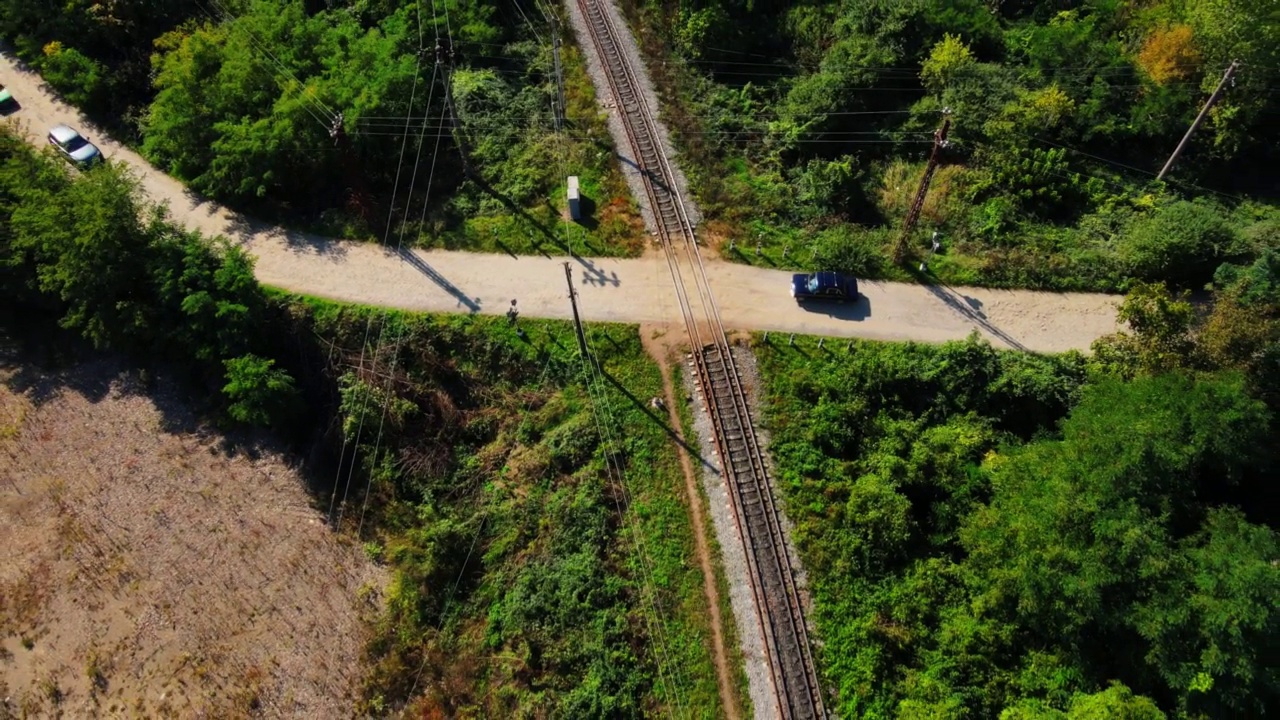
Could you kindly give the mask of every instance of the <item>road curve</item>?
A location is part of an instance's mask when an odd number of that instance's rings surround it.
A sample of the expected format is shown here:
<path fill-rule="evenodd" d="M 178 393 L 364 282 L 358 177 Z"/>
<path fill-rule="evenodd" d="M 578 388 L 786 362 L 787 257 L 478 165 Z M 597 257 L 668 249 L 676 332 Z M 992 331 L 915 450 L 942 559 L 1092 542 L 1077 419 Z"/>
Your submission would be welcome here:
<path fill-rule="evenodd" d="M 397 253 L 377 245 L 328 239 L 260 223 L 190 194 L 181 183 L 151 166 L 139 155 L 108 138 L 77 111 L 54 97 L 39 78 L 6 50 L 0 52 L 0 82 L 11 89 L 21 108 L 11 116 L 35 144 L 43 144 L 48 127 L 60 122 L 72 124 L 102 149 L 108 158 L 131 166 L 151 200 L 167 205 L 174 221 L 212 236 L 222 235 L 240 244 L 256 257 L 256 274 L 263 283 L 295 292 L 344 301 L 430 312 L 501 314 L 516 300 L 522 317 L 571 318 L 563 264 L 570 263 L 584 320 L 635 323 L 679 323 L 680 315 L 667 266 L 661 255 L 630 259 L 492 255 L 440 250 Z M 797 306 L 788 295 L 789 273 L 722 262 L 708 263 L 708 273 L 727 329 L 938 343 L 967 337 L 974 329 L 996 346 L 1039 352 L 1086 350 L 1094 339 L 1116 330 L 1116 295 L 999 290 L 861 281 L 863 297 L 857 304 L 808 310 Z"/>

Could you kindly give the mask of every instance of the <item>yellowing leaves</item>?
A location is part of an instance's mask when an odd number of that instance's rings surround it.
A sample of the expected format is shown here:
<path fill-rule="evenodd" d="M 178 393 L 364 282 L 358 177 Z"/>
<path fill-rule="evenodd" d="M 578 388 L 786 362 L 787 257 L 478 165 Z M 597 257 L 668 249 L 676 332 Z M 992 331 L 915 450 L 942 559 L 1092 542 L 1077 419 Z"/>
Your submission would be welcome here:
<path fill-rule="evenodd" d="M 1032 116 L 1044 126 L 1052 127 L 1071 114 L 1075 106 L 1073 100 L 1059 87 L 1055 84 L 1028 94 L 1026 98 L 1027 104 Z"/>
<path fill-rule="evenodd" d="M 1159 85 L 1165 85 L 1171 82 L 1184 79 L 1189 76 L 1199 61 L 1200 57 L 1194 43 L 1192 27 L 1186 25 L 1175 25 L 1168 27 L 1154 30 L 1146 39 L 1136 61 L 1152 81 Z"/>
<path fill-rule="evenodd" d="M 960 70 L 974 63 L 975 57 L 967 44 L 958 36 L 947 33 L 932 49 L 928 58 L 922 63 L 921 78 L 926 85 L 934 87 L 944 85 Z"/>

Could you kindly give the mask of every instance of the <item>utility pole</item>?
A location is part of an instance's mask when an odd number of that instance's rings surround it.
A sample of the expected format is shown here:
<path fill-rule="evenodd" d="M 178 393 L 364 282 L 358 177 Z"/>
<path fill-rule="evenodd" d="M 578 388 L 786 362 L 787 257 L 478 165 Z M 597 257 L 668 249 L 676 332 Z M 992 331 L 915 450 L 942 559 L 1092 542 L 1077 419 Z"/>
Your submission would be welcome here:
<path fill-rule="evenodd" d="M 462 137 L 459 131 L 459 126 L 454 104 L 451 79 L 453 67 L 459 55 L 450 38 L 443 40 L 438 38 L 434 51 L 436 62 L 444 66 L 442 81 L 445 92 L 445 107 L 449 116 L 449 127 L 463 165 L 464 174 L 468 176 L 473 175 L 471 166 Z"/>
<path fill-rule="evenodd" d="M 557 131 L 561 130 L 564 122 L 565 106 L 565 100 L 560 49 L 561 45 L 558 22 L 553 19 L 552 24 L 554 67 L 557 85 L 557 96 L 555 101 L 554 114 L 555 127 Z"/>
<path fill-rule="evenodd" d="M 585 336 L 579 314 L 578 307 L 576 300 L 577 295 L 572 282 L 571 269 L 570 264 L 567 260 L 564 265 L 569 292 L 569 297 L 571 301 L 575 328 L 581 352 L 585 361 L 589 356 Z"/>
<path fill-rule="evenodd" d="M 950 123 L 950 109 L 943 109 L 944 119 L 942 126 L 935 131 L 932 151 L 927 165 L 911 207 L 904 223 L 903 231 L 893 251 L 893 261 L 900 264 L 905 257 L 908 240 L 921 212 L 928 189 L 941 156 L 941 150 L 947 146 L 947 139 Z"/>
<path fill-rule="evenodd" d="M 1169 172 L 1192 136 L 1209 112 L 1219 99 L 1228 82 L 1232 80 L 1233 75 L 1238 67 L 1238 61 L 1233 60 L 1225 72 L 1220 82 L 1205 104 L 1176 148 L 1156 178 L 1161 181 Z"/>

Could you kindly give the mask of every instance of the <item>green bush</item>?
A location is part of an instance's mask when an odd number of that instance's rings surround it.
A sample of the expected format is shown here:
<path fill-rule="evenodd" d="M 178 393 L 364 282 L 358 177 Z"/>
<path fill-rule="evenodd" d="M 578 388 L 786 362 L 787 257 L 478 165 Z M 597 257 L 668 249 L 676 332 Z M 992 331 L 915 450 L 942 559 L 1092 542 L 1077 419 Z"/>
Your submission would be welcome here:
<path fill-rule="evenodd" d="M 251 355 L 225 360 L 227 384 L 222 389 L 229 403 L 227 412 L 236 421 L 248 424 L 263 426 L 278 425 L 288 417 L 298 399 L 298 393 L 293 380 L 287 372 L 274 368 L 274 360 Z"/>
<path fill-rule="evenodd" d="M 1223 261 L 1236 255 L 1240 251 L 1238 233 L 1228 222 L 1222 209 L 1217 203 L 1201 199 L 1194 201 L 1176 201 L 1158 206 L 1147 214 L 1136 216 L 1126 227 L 1117 242 L 1116 252 L 1127 273 L 1134 277 L 1150 281 L 1165 280 L 1182 287 L 1196 287 L 1204 285 Z"/>
<path fill-rule="evenodd" d="M 51 85 L 71 104 L 91 112 L 100 111 L 108 90 L 108 76 L 101 64 L 72 47 L 65 47 L 60 43 L 54 42 L 44 47 L 44 55 L 38 64 L 43 79 Z"/>

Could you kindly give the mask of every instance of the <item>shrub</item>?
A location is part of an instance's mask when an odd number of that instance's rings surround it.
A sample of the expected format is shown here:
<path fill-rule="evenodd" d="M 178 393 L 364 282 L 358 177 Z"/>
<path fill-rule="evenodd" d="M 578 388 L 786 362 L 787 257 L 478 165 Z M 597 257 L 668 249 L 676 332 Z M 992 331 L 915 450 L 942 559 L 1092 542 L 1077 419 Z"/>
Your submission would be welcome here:
<path fill-rule="evenodd" d="M 888 242 L 889 230 L 861 230 L 853 226 L 843 226 L 819 234 L 815 241 L 812 265 L 815 270 L 832 270 L 867 277 L 877 277 L 883 272 L 883 246 Z"/>
<path fill-rule="evenodd" d="M 947 33 L 932 49 L 928 58 L 922 63 L 921 78 L 926 85 L 935 88 L 944 86 L 962 69 L 974 63 L 975 59 L 969 47 L 960 37 Z"/>
<path fill-rule="evenodd" d="M 274 360 L 263 358 L 250 354 L 225 361 L 227 383 L 222 390 L 230 402 L 227 412 L 237 422 L 265 426 L 275 424 L 282 420 L 298 397 L 293 379 L 286 371 L 274 368 Z"/>
<path fill-rule="evenodd" d="M 1117 252 L 1128 274 L 1136 278 L 1151 281 L 1164 279 L 1175 285 L 1186 287 L 1201 285 L 1208 281 L 1219 264 L 1235 252 L 1238 239 L 1235 229 L 1230 226 L 1221 207 L 1211 201 L 1178 201 L 1157 207 L 1153 212 L 1137 217 L 1126 227 L 1119 240 Z"/>
<path fill-rule="evenodd" d="M 69 103 L 89 111 L 97 109 L 105 94 L 107 82 L 106 75 L 101 65 L 74 48 L 67 47 L 56 41 L 43 46 L 43 55 L 38 64 L 42 77 L 60 93 Z"/>

